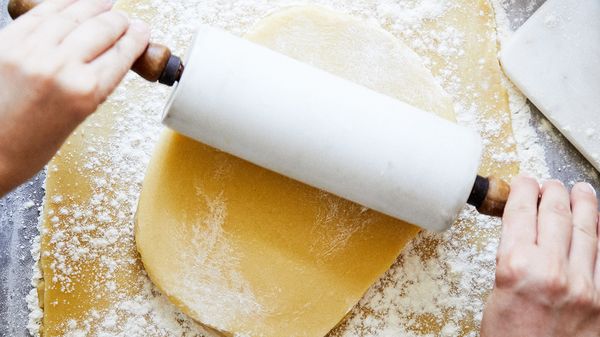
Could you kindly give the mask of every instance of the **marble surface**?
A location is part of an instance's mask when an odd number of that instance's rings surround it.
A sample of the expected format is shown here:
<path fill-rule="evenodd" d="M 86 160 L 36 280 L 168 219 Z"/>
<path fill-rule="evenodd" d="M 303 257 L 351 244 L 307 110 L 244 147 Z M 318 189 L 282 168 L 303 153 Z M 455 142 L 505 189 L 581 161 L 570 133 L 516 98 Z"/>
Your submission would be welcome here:
<path fill-rule="evenodd" d="M 548 0 L 503 46 L 500 59 L 505 72 L 513 82 L 580 151 L 596 168 L 600 169 L 600 118 L 598 118 L 600 103 L 600 39 L 600 2 L 596 0 L 580 0 L 576 1 Z"/>
<path fill-rule="evenodd" d="M 41 173 L 0 200 L 0 336 L 8 336 L 21 337 L 29 336 L 26 329 L 28 311 L 26 305 L 25 297 L 31 288 L 30 280 L 33 261 L 30 252 L 33 237 L 38 233 L 36 227 L 39 208 L 43 194 L 43 173 Z M 533 105 L 533 117 L 532 123 L 543 145 L 551 175 L 569 184 L 582 180 L 590 182 L 600 191 L 600 181 L 598 173 L 550 124 Z M 544 0 L 501 0 L 508 7 L 508 16 L 513 29 L 520 26 Z M 0 0 L 0 28 L 11 21 L 6 12 L 7 0 Z"/>

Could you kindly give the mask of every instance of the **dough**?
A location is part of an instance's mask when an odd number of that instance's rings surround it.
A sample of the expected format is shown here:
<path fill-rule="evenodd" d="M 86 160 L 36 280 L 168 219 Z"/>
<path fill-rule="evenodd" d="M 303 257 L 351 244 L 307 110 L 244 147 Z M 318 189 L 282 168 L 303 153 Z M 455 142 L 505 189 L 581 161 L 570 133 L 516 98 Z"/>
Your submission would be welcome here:
<path fill-rule="evenodd" d="M 48 166 L 45 199 L 41 225 L 40 265 L 44 279 L 39 298 L 43 308 L 43 327 L 41 331 L 45 337 L 62 336 L 194 336 L 207 335 L 154 291 L 144 272 L 133 238 L 133 218 L 137 205 L 143 175 L 158 132 L 159 116 L 169 93 L 168 88 L 143 82 L 134 74 L 116 92 L 64 145 Z M 443 86 L 452 96 L 454 102 L 475 112 L 477 125 L 490 125 L 490 132 L 483 132 L 486 146 L 481 174 L 497 174 L 505 179 L 517 173 L 518 163 L 506 161 L 506 155 L 515 155 L 506 91 L 501 82 L 501 70 L 497 62 L 494 17 L 488 2 L 479 0 L 452 1 L 453 7 L 429 20 L 419 20 L 418 29 L 402 30 L 398 36 L 425 60 L 435 77 L 442 79 Z M 282 2 L 260 1 L 249 9 L 233 14 L 229 2 L 200 0 L 178 2 L 119 0 L 117 6 L 149 22 L 156 40 L 170 46 L 179 55 L 189 47 L 191 36 L 187 30 L 198 22 L 225 24 L 228 30 L 244 31 L 267 11 L 277 7 Z M 455 316 L 452 311 L 465 312 L 465 308 L 441 306 L 443 317 L 417 313 L 409 322 L 399 318 L 390 298 L 403 289 L 394 276 L 402 266 L 402 259 L 398 259 L 390 274 L 371 288 L 369 297 L 362 300 L 335 331 L 341 335 L 379 336 L 399 330 L 414 331 L 415 335 L 443 335 L 444 322 Z M 378 89 L 392 97 L 396 91 L 410 90 L 411 86 L 395 85 L 397 71 L 408 71 L 414 67 L 404 67 L 404 58 L 389 75 L 381 70 L 375 62 L 370 69 L 348 67 L 341 63 L 334 65 L 359 78 L 371 76 L 370 81 L 388 77 L 386 89 Z M 460 230 L 452 234 L 475 247 L 488 247 L 496 245 L 489 238 L 497 238 L 497 232 L 480 228 L 475 218 L 469 217 L 456 226 Z M 430 109 L 452 113 L 450 99 L 440 97 L 441 89 L 413 91 L 413 95 L 433 95 L 432 99 L 420 98 L 412 104 L 439 104 L 440 108 Z M 444 268 L 449 267 L 436 256 L 438 241 L 426 240 L 415 249 L 420 258 Z M 461 38 L 455 46 L 465 53 L 460 57 L 446 53 L 444 37 L 437 41 L 430 38 L 448 30 Z M 453 321 L 464 335 L 478 333 L 478 319 L 470 317 Z M 317 243 L 330 242 L 336 225 L 327 223 Z M 395 24 L 393 17 L 388 20 L 385 11 L 378 13 L 371 7 L 364 15 L 378 17 L 380 21 Z M 321 54 L 334 53 L 334 49 L 323 47 L 311 57 L 318 63 Z M 345 52 L 336 56 L 354 59 L 352 42 Z M 388 37 L 377 28 L 379 42 L 394 41 Z M 356 1 L 339 1 L 339 6 L 356 5 Z M 353 264 L 347 272 L 356 272 L 355 267 L 365 268 L 364 264 Z M 409 1 L 409 5 L 429 4 L 429 1 Z M 409 282 L 417 284 L 424 281 L 416 275 Z M 293 51 L 297 54 L 311 52 L 311 48 Z M 448 294 L 432 288 L 436 297 Z M 451 280 L 456 271 L 450 270 L 447 275 Z M 365 259 L 379 253 L 376 248 Z M 494 273 L 491 264 L 489 269 L 481 272 Z M 382 57 L 386 63 L 395 60 Z M 473 299 L 473 307 L 481 300 Z M 408 81 L 403 75 L 397 80 Z"/>
<path fill-rule="evenodd" d="M 465 206 L 479 168 L 482 150 L 482 140 L 476 131 L 452 122 L 403 102 L 294 59 L 210 26 L 200 25 L 189 53 L 185 72 L 165 109 L 163 123 L 181 134 L 270 170 L 342 197 L 371 209 L 432 231 L 443 231 L 451 226 Z M 440 186 L 444 186 L 444 193 L 439 193 Z"/>
<path fill-rule="evenodd" d="M 276 174 L 167 130 L 161 138 L 146 175 L 137 214 L 136 243 L 147 273 L 157 286 L 183 311 L 203 324 L 227 333 L 257 336 L 284 336 L 290 333 L 307 336 L 323 336 L 340 321 L 358 301 L 371 284 L 389 268 L 405 244 L 418 232 L 417 228 Z M 430 111 L 454 120 L 452 103 L 416 54 L 384 30 L 320 7 L 307 6 L 288 9 L 266 18 L 245 37 L 251 40 Z"/>

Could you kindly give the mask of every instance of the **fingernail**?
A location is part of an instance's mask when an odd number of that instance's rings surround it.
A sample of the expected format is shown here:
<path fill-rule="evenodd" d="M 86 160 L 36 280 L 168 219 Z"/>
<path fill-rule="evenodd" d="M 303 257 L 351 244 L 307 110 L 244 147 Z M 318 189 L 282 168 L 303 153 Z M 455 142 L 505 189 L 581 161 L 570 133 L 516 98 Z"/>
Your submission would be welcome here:
<path fill-rule="evenodd" d="M 102 0 L 98 2 L 98 3 L 105 8 L 107 8 L 109 9 L 113 7 L 113 3 L 112 0 Z"/>
<path fill-rule="evenodd" d="M 549 179 L 551 180 L 547 180 L 547 182 L 552 182 L 557 183 L 563 186 L 564 188 L 565 186 L 565 185 L 563 181 L 556 179 Z"/>
<path fill-rule="evenodd" d="M 587 185 L 587 186 L 593 195 L 596 196 L 597 194 L 595 189 L 591 184 L 586 182 L 585 185 Z"/>
<path fill-rule="evenodd" d="M 126 12 L 122 10 L 114 10 L 113 12 L 121 16 L 128 22 L 130 22 L 130 18 L 127 12 Z"/>
<path fill-rule="evenodd" d="M 564 187 L 565 187 L 565 184 L 561 181 L 557 179 L 547 179 L 549 180 L 544 180 L 541 185 L 543 187 L 552 183 L 557 183 Z"/>

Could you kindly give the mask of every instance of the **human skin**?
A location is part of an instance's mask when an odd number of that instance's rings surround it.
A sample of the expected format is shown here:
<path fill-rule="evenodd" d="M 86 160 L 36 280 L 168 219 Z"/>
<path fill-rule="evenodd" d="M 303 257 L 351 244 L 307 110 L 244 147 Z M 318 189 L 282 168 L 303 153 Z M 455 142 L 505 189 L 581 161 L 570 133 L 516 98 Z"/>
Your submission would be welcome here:
<path fill-rule="evenodd" d="M 115 88 L 147 45 L 149 34 L 147 26 L 139 21 L 129 19 L 126 14 L 111 10 L 111 2 L 107 0 L 47 0 L 0 31 L 0 151 L 0 195 L 5 194 L 41 169 L 56 152 L 69 134 L 97 108 Z M 582 183 L 575 185 L 570 195 L 560 182 L 547 181 L 541 189 L 534 179 L 519 176 L 514 181 L 503 219 L 503 228 L 497 263 L 496 284 L 485 308 L 481 331 L 482 337 L 535 337 L 600 336 L 600 264 L 598 257 L 598 206 L 595 194 L 589 185 Z"/>
<path fill-rule="evenodd" d="M 502 234 L 498 252 L 495 287 L 487 302 L 484 312 L 481 330 L 481 337 L 585 337 L 600 336 L 600 265 L 598 239 L 598 203 L 595 192 L 589 184 L 579 183 L 574 186 L 570 194 L 562 183 L 554 180 L 545 182 L 542 187 L 533 179 L 519 176 L 512 183 L 511 192 L 503 218 Z"/>
<path fill-rule="evenodd" d="M 0 123 L 0 196 L 6 193 L 39 171 L 56 152 L 69 134 L 97 108 L 117 86 L 133 63 L 146 48 L 149 36 L 149 28 L 143 22 L 129 19 L 125 13 L 111 10 L 113 4 L 108 0 L 46 0 L 29 12 L 23 15 L 0 31 Z"/>

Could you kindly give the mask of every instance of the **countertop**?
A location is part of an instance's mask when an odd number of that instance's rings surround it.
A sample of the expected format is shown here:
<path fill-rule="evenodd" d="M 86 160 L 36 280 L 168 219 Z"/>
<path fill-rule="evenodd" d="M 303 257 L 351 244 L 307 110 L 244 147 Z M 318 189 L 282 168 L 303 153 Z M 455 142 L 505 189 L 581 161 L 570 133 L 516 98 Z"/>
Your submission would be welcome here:
<path fill-rule="evenodd" d="M 31 288 L 30 282 L 33 262 L 30 251 L 33 239 L 37 234 L 37 219 L 43 195 L 43 183 L 44 175 L 42 171 L 38 175 L 0 200 L 0 336 L 29 337 L 26 329 L 28 312 L 25 298 Z M 531 106 L 533 118 L 531 122 L 544 149 L 548 167 L 552 176 L 563 181 L 569 185 L 577 181 L 589 181 L 600 191 L 600 181 L 598 173 L 550 124 L 535 107 Z M 545 0 L 502 0 L 508 9 L 507 13 L 513 30 L 518 28 Z M 7 0 L 0 0 L 0 28 L 11 21 L 6 11 Z"/>

